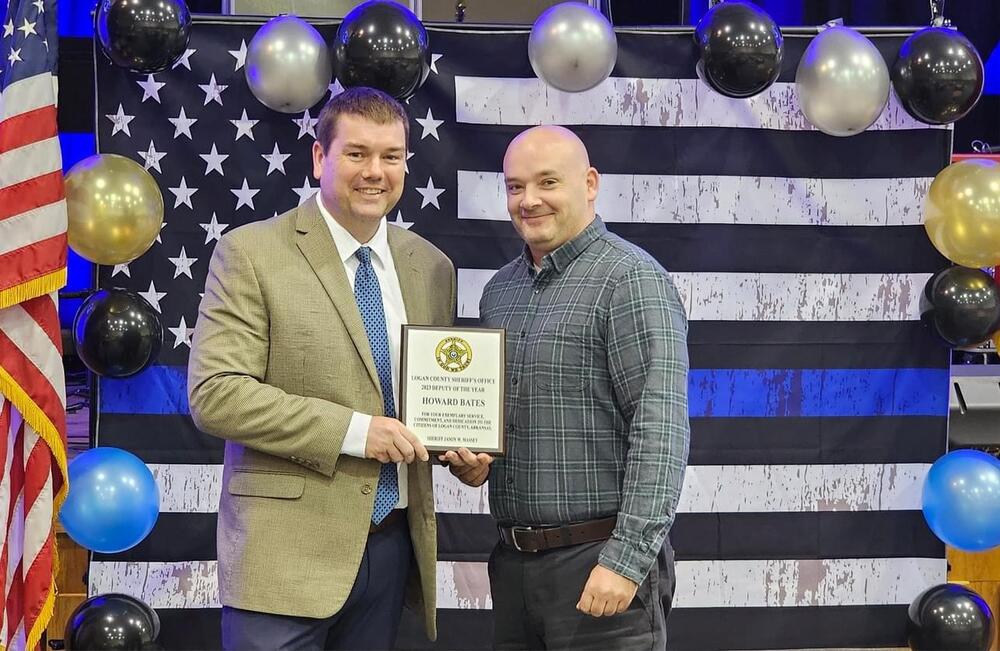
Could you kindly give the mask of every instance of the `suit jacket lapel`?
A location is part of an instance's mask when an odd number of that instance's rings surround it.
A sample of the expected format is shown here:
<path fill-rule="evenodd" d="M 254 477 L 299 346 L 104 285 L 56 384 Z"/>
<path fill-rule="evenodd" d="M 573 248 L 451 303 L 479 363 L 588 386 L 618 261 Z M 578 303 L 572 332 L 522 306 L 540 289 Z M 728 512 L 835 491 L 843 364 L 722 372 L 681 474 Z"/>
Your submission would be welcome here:
<path fill-rule="evenodd" d="M 314 201 L 306 201 L 298 210 L 296 218 L 296 228 L 299 234 L 297 245 L 318 278 L 339 313 L 354 344 L 368 371 L 370 377 L 376 388 L 380 390 L 380 384 L 371 351 L 370 343 L 358 310 L 356 301 L 334 241 Z"/>
<path fill-rule="evenodd" d="M 414 258 L 413 249 L 406 246 L 400 240 L 401 232 L 395 227 L 390 225 L 388 229 L 388 240 L 397 274 L 406 313 L 407 322 L 413 324 L 428 324 L 428 309 L 424 273 Z"/>

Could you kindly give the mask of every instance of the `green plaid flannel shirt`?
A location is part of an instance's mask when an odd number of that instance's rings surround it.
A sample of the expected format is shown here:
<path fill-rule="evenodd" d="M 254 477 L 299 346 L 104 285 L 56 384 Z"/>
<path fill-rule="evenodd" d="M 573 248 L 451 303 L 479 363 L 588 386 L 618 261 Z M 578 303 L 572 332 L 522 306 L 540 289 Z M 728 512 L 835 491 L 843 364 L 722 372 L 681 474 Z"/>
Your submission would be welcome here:
<path fill-rule="evenodd" d="M 536 274 L 527 251 L 498 271 L 485 288 L 479 305 L 483 326 L 506 328 L 506 402 L 507 454 L 492 464 L 489 485 L 491 511 L 499 523 L 527 525 L 565 524 L 616 515 L 618 523 L 600 555 L 599 564 L 641 584 L 663 544 L 675 516 L 688 455 L 690 435 L 687 400 L 686 314 L 674 285 L 666 271 L 644 251 L 609 232 L 598 217 L 581 234 L 544 258 Z"/>

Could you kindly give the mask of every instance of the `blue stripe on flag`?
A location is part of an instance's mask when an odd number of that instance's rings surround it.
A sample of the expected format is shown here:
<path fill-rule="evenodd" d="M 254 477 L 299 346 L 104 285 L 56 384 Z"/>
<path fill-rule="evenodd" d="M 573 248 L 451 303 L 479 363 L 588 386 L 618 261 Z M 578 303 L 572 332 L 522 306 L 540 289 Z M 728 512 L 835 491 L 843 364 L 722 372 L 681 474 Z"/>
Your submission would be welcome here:
<path fill-rule="evenodd" d="M 189 408 L 187 396 L 186 366 L 153 366 L 138 375 L 124 379 L 100 378 L 100 413 L 165 414 L 189 414 Z"/>
<path fill-rule="evenodd" d="M 948 412 L 949 369 L 911 369 L 692 369 L 689 378 L 689 412 L 692 417 L 841 417 L 864 416 L 945 416 Z"/>
<path fill-rule="evenodd" d="M 689 411 L 691 417 L 855 417 L 878 416 L 947 416 L 949 369 L 919 369 L 692 369 L 689 376 Z M 164 414 L 187 414 L 189 410 L 187 398 L 186 368 L 178 366 L 155 366 L 136 376 L 120 380 L 101 378 L 101 413 Z"/>

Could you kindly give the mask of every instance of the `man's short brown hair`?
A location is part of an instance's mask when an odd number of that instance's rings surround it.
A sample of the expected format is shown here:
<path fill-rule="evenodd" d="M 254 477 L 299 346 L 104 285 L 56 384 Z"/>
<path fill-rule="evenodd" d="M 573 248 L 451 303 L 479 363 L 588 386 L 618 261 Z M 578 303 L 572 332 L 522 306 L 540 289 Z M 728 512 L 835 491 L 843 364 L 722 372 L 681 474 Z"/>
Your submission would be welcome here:
<path fill-rule="evenodd" d="M 403 123 L 407 149 L 409 134 L 409 118 L 402 104 L 386 93 L 373 88 L 360 86 L 347 89 L 329 100 L 319 114 L 317 138 L 326 153 L 334 139 L 337 121 L 340 115 L 354 115 L 379 124 L 389 124 L 397 120 Z"/>

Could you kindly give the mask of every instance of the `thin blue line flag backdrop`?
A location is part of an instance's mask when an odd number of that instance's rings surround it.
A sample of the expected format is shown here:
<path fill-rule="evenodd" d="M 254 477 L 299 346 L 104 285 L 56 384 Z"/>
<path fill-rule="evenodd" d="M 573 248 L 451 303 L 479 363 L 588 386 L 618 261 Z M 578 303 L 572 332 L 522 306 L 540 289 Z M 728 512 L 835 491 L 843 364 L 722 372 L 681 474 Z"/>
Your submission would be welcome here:
<path fill-rule="evenodd" d="M 946 579 L 944 547 L 926 528 L 920 510 L 920 486 L 929 466 L 946 450 L 948 352 L 935 344 L 919 322 L 919 295 L 928 276 L 947 265 L 926 240 L 920 206 L 932 179 L 949 161 L 953 132 L 913 122 L 894 100 L 871 130 L 850 138 L 830 138 L 805 123 L 794 96 L 794 72 L 809 37 L 789 35 L 783 73 L 773 88 L 751 100 L 730 100 L 713 93 L 695 78 L 696 52 L 690 34 L 620 30 L 618 63 L 610 80 L 579 96 L 549 90 L 530 72 L 526 29 L 491 31 L 430 25 L 433 71 L 407 108 L 412 119 L 407 187 L 388 221 L 422 234 L 446 252 L 458 268 L 460 323 L 476 323 L 480 291 L 492 273 L 521 249 L 506 212 L 500 164 L 506 143 L 527 124 L 566 123 L 582 137 L 603 180 L 597 208 L 610 229 L 650 251 L 674 276 L 690 317 L 692 448 L 681 504 L 671 537 L 677 552 L 678 583 L 668 629 L 672 649 L 903 646 L 907 604 L 923 589 Z M 201 19 L 194 26 L 188 51 L 173 69 L 147 77 L 122 71 L 96 53 L 98 151 L 122 154 L 142 163 L 160 183 L 166 203 L 166 223 L 152 249 L 132 264 L 100 268 L 100 285 L 139 291 L 160 312 L 167 337 L 158 365 L 129 380 L 101 379 L 97 401 L 97 442 L 132 450 L 152 467 L 161 490 L 161 517 L 148 539 L 121 554 L 95 554 L 89 569 L 90 593 L 125 592 L 140 597 L 160 612 L 164 648 L 203 649 L 219 645 L 214 531 L 221 480 L 222 444 L 193 427 L 185 395 L 185 367 L 208 263 L 220 235 L 246 222 L 270 217 L 312 199 L 318 184 L 311 176 L 310 154 L 318 108 L 292 116 L 271 112 L 252 98 L 243 76 L 246 47 L 260 22 Z M 485 489 L 468 489 L 442 472 L 435 477 L 439 532 L 439 642 L 428 644 L 411 614 L 404 618 L 399 648 L 489 649 L 492 614 L 485 562 L 496 539 Z M 891 62 L 904 37 L 872 35 L 886 60 Z M 319 21 L 316 27 L 330 41 L 337 23 Z"/>

